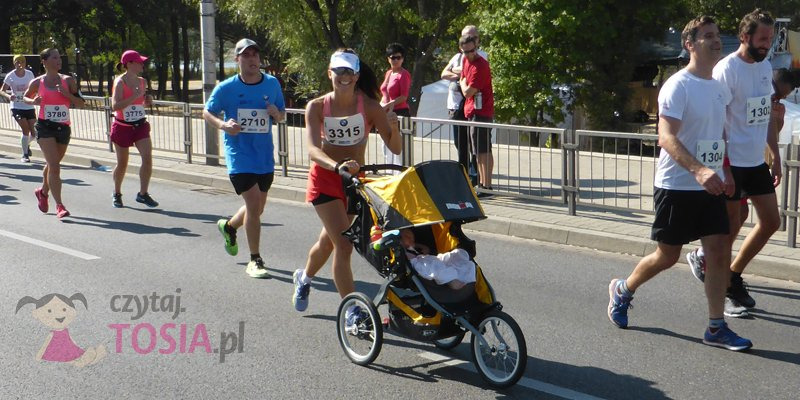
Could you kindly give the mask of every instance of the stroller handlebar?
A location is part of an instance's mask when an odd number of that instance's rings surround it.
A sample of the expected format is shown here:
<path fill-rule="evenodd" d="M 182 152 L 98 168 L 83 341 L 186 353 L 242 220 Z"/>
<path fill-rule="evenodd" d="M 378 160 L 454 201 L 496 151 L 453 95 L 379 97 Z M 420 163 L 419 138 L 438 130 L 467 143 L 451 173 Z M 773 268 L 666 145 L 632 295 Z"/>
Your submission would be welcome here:
<path fill-rule="evenodd" d="M 344 182 L 347 187 L 353 186 L 358 188 L 361 184 L 361 183 L 358 177 L 353 175 L 349 173 L 348 167 L 341 167 L 338 171 Z"/>

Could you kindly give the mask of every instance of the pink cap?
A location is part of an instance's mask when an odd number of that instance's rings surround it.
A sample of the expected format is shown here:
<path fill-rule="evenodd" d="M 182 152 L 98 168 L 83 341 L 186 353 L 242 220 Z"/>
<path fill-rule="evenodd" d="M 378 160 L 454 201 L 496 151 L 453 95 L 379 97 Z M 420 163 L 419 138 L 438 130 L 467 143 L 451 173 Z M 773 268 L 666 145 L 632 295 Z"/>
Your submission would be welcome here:
<path fill-rule="evenodd" d="M 133 50 L 127 50 L 122 54 L 120 64 L 124 65 L 130 62 L 144 63 L 149 59 L 140 55 L 137 51 Z"/>

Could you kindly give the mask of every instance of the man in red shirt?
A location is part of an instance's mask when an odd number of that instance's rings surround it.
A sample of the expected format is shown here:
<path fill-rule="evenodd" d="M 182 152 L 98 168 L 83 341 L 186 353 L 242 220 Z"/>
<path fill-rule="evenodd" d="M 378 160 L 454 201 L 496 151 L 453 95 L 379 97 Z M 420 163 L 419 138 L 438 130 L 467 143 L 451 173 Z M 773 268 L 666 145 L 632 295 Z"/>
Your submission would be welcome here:
<path fill-rule="evenodd" d="M 462 68 L 462 75 L 459 82 L 463 93 L 466 99 L 464 109 L 465 116 L 468 120 L 476 122 L 493 122 L 494 111 L 491 73 L 488 61 L 478 55 L 477 50 L 477 36 L 463 35 L 459 41 L 459 46 L 464 56 Z M 479 188 L 487 190 L 493 190 L 492 183 L 493 157 L 491 150 L 491 128 L 483 127 L 470 127 L 470 137 L 472 148 L 477 156 L 479 179 Z M 483 191 L 478 197 L 486 197 L 492 194 Z"/>

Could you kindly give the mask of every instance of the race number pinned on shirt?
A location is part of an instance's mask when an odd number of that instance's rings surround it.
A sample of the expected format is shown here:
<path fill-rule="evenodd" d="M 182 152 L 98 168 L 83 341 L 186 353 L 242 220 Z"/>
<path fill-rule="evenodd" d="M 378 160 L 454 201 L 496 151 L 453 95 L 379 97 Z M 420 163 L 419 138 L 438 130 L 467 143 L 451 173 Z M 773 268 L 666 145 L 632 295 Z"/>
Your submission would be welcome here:
<path fill-rule="evenodd" d="M 723 140 L 698 140 L 697 147 L 696 158 L 706 166 L 712 169 L 718 169 L 722 167 L 724 158 L 725 144 Z"/>
<path fill-rule="evenodd" d="M 324 122 L 324 139 L 331 144 L 342 146 L 348 146 L 357 144 L 362 141 L 366 134 L 364 119 L 361 113 L 345 117 L 325 117 Z"/>
<path fill-rule="evenodd" d="M 45 111 L 44 115 L 46 120 L 53 122 L 62 123 L 66 123 L 70 121 L 69 114 L 69 107 L 62 105 L 44 105 Z"/>
<path fill-rule="evenodd" d="M 124 121 L 129 122 L 134 122 L 142 119 L 146 117 L 145 110 L 143 105 L 139 104 L 140 105 L 130 105 L 124 108 L 123 111 Z"/>
<path fill-rule="evenodd" d="M 240 108 L 238 111 L 238 120 L 244 133 L 269 133 L 270 123 L 269 116 L 266 109 L 252 109 Z"/>
<path fill-rule="evenodd" d="M 770 95 L 758 97 L 752 97 L 747 99 L 747 125 L 758 125 L 767 124 L 769 121 L 771 110 Z"/>

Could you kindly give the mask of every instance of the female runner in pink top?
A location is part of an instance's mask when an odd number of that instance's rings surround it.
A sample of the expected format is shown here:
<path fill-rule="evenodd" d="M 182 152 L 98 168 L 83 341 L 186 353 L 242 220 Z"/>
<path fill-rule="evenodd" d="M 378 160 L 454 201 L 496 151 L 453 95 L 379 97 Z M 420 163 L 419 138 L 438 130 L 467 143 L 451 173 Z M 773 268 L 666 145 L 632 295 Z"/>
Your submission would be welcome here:
<path fill-rule="evenodd" d="M 304 311 L 307 306 L 311 280 L 333 254 L 332 272 L 335 285 L 342 298 L 355 290 L 350 262 L 353 245 L 340 233 L 348 228 L 354 216 L 354 210 L 349 212 L 339 172 L 343 168 L 355 176 L 364 162 L 369 127 L 375 127 L 383 140 L 395 154 L 399 154 L 402 146 L 396 115 L 392 112 L 386 113 L 378 101 L 379 89 L 374 72 L 361 62 L 352 49 L 339 49 L 331 56 L 328 73 L 334 91 L 308 102 L 306 110 L 306 140 L 309 150 L 309 157 L 313 163 L 309 175 L 307 201 L 312 203 L 322 223 L 322 229 L 317 241 L 310 250 L 305 268 L 296 270 L 293 276 L 295 287 L 293 303 L 297 311 Z"/>
<path fill-rule="evenodd" d="M 122 182 L 126 172 L 129 158 L 129 149 L 133 144 L 138 150 L 142 160 L 139 172 L 140 180 L 140 190 L 137 194 L 136 201 L 151 207 L 157 207 L 158 203 L 149 195 L 148 189 L 152 171 L 152 143 L 150 137 L 150 125 L 146 118 L 145 108 L 152 103 L 152 98 L 146 94 L 146 83 L 144 78 L 140 77 L 147 59 L 134 50 L 127 50 L 122 54 L 118 69 L 125 68 L 125 73 L 117 77 L 113 87 L 112 108 L 115 112 L 115 117 L 111 127 L 110 137 L 114 145 L 117 160 L 117 164 L 113 170 L 114 190 L 112 197 L 112 205 L 117 208 L 123 207 L 121 190 Z"/>
<path fill-rule="evenodd" d="M 46 214 L 49 207 L 47 193 L 51 190 L 56 204 L 57 217 L 60 219 L 70 215 L 63 203 L 61 193 L 62 184 L 60 174 L 60 163 L 66 152 L 70 139 L 70 106 L 83 107 L 84 101 L 80 95 L 76 81 L 72 76 L 59 74 L 62 64 L 61 57 L 57 49 L 49 48 L 40 53 L 41 62 L 47 72 L 43 75 L 38 77 L 31 81 L 24 99 L 26 104 L 39 105 L 38 119 L 35 125 L 38 143 L 46 160 L 46 165 L 43 171 L 43 182 L 42 187 L 35 190 L 39 210 Z"/>

